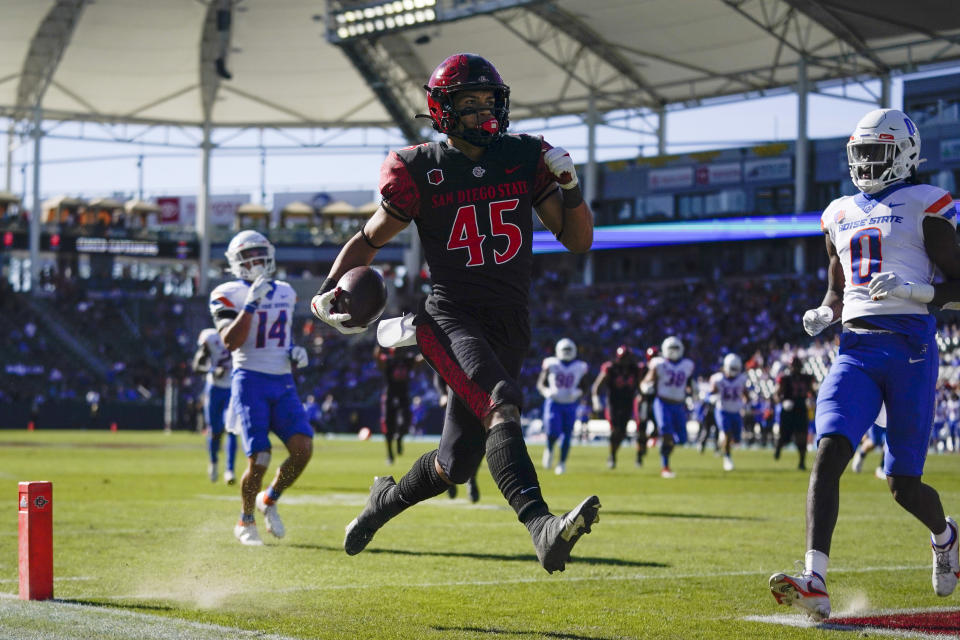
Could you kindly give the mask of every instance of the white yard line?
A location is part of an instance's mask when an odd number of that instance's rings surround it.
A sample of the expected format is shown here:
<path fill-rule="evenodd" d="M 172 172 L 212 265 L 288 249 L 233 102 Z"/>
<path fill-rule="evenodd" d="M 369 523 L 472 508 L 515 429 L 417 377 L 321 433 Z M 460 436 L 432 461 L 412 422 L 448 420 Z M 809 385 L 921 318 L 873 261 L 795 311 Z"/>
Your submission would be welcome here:
<path fill-rule="evenodd" d="M 249 638 L 259 640 L 297 640 L 292 637 L 218 625 L 202 623 L 120 609 L 53 601 L 23 601 L 7 595 L 0 595 L 0 637 L 22 640 L 47 640 L 53 638 L 93 637 L 114 640 L 181 640 L 186 637 L 195 640 L 235 640 Z"/>
<path fill-rule="evenodd" d="M 841 621 L 816 623 L 800 612 L 796 614 L 781 614 L 762 616 L 746 616 L 742 620 L 802 628 L 816 628 L 832 630 L 855 631 L 864 636 L 873 634 L 892 637 L 909 638 L 914 638 L 926 640 L 943 640 L 957 638 L 952 634 L 942 634 L 892 629 L 885 629 L 880 627 L 844 625 Z M 900 614 L 907 614 L 943 611 L 954 611 L 953 607 L 933 607 L 929 608 L 899 609 L 887 609 L 866 611 L 853 614 L 857 617 L 869 617 Z"/>
<path fill-rule="evenodd" d="M 524 578 L 410 583 L 406 582 L 392 583 L 361 583 L 297 586 L 272 589 L 237 589 L 231 593 L 237 594 L 316 592 L 350 590 L 411 588 L 437 588 L 485 586 L 555 582 L 554 578 L 544 576 Z M 561 582 L 618 581 L 662 580 L 665 576 L 660 574 L 599 575 L 581 576 L 566 575 L 561 578 Z M 769 576 L 772 572 L 768 570 L 753 570 L 729 572 L 700 572 L 669 575 L 670 580 L 695 580 L 719 577 L 750 576 Z M 120 595 L 89 594 L 74 597 L 78 599 L 141 600 L 162 600 L 169 599 L 169 593 L 141 593 L 136 594 Z M 831 575 L 839 573 L 858 573 L 929 569 L 929 565 L 906 565 L 902 566 L 872 567 L 851 569 L 831 568 Z"/>

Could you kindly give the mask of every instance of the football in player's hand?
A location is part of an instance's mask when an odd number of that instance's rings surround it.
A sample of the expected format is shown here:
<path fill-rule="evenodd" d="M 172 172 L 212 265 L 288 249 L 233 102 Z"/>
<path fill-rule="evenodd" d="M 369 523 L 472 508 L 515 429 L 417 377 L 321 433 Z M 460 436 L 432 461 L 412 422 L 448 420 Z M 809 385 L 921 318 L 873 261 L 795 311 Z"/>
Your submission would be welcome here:
<path fill-rule="evenodd" d="M 365 327 L 378 320 L 385 308 L 387 300 L 387 292 L 385 283 L 379 272 L 367 266 L 360 266 L 352 269 L 345 273 L 337 282 L 337 286 L 341 291 L 337 297 L 334 307 L 337 312 L 351 314 L 351 319 L 343 324 L 347 327 Z"/>

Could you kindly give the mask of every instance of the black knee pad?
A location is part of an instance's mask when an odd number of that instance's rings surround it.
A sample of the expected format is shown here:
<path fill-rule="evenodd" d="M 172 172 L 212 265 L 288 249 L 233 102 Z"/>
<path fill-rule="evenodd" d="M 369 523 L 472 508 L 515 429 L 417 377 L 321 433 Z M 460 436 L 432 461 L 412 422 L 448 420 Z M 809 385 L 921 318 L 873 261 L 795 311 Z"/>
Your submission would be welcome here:
<path fill-rule="evenodd" d="M 506 405 L 513 405 L 522 410 L 523 398 L 523 392 L 515 382 L 507 380 L 502 380 L 495 385 L 491 395 L 491 404 L 495 407 L 500 407 Z"/>
<path fill-rule="evenodd" d="M 442 467 L 451 481 L 456 484 L 462 484 L 474 476 L 484 457 L 484 451 L 481 447 L 468 452 L 458 452 L 456 456 L 449 461 L 440 462 Z"/>

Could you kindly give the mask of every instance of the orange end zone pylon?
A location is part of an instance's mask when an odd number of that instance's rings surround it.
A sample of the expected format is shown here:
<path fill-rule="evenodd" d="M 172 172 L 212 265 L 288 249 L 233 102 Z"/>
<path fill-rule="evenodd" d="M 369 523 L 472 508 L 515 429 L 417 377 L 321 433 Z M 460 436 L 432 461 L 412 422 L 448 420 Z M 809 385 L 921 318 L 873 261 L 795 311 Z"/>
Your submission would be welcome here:
<path fill-rule="evenodd" d="M 18 520 L 19 528 L 19 598 L 23 600 L 44 600 L 53 598 L 52 483 L 47 481 L 19 482 Z"/>

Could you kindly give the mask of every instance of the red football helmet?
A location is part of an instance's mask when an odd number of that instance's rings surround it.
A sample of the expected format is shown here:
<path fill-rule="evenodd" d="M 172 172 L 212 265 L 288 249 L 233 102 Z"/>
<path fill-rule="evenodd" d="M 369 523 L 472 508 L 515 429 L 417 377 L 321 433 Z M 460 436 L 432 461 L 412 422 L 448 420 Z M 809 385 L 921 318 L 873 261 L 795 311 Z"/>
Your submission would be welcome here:
<path fill-rule="evenodd" d="M 659 355 L 659 348 L 656 346 L 649 346 L 646 351 L 646 358 L 648 362 Z"/>
<path fill-rule="evenodd" d="M 625 345 L 619 345 L 616 351 L 616 362 L 631 362 L 635 360 L 635 357 L 633 351 L 629 346 Z"/>
<path fill-rule="evenodd" d="M 435 131 L 458 137 L 476 146 L 487 146 L 502 136 L 509 124 L 509 89 L 494 66 L 486 59 L 476 54 L 460 53 L 448 57 L 433 72 L 424 88 L 427 92 L 428 117 L 432 120 Z M 460 90 L 494 90 L 495 105 L 492 109 L 493 118 L 479 124 L 476 128 L 460 129 L 461 116 L 475 114 L 475 108 L 458 112 L 454 107 L 453 94 Z"/>

